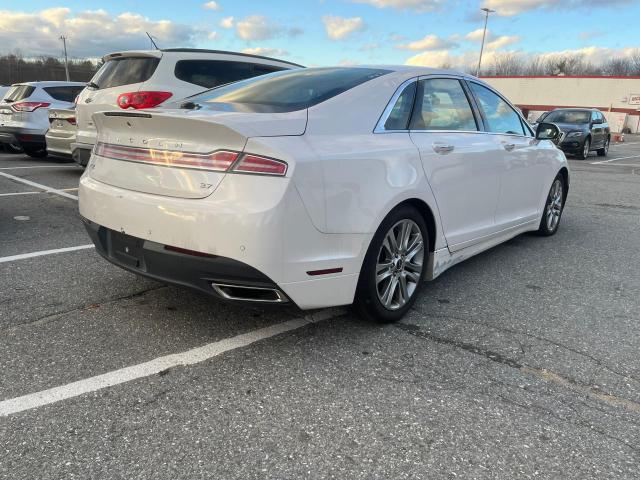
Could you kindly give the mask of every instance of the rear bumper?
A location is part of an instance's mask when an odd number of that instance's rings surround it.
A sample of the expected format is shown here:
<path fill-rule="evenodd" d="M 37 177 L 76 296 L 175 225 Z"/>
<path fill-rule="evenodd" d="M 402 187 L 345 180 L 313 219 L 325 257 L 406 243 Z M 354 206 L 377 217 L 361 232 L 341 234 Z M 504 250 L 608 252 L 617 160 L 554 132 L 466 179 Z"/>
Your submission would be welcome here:
<path fill-rule="evenodd" d="M 71 146 L 75 139 L 74 135 L 63 136 L 61 135 L 53 135 L 49 132 L 45 135 L 47 150 L 49 154 L 53 154 L 66 157 L 71 157 L 72 153 Z"/>
<path fill-rule="evenodd" d="M 86 167 L 90 159 L 93 145 L 81 143 L 76 143 L 72 142 L 70 145 L 71 154 L 74 161 L 83 167 Z"/>
<path fill-rule="evenodd" d="M 109 254 L 108 238 L 101 239 L 98 233 L 90 233 L 100 252 L 112 262 L 126 269 L 167 282 L 186 285 L 211 294 L 211 279 L 236 285 L 274 286 L 299 307 L 305 309 L 352 304 L 361 266 L 372 234 L 325 234 L 318 231 L 311 222 L 293 185 L 284 179 L 266 179 L 252 175 L 227 175 L 213 195 L 202 199 L 186 199 L 142 193 L 108 185 L 91 178 L 89 168 L 80 180 L 79 197 L 80 214 L 94 225 L 95 232 L 106 231 L 124 232 L 142 244 L 144 265 L 147 270 L 124 263 L 122 259 Z M 165 245 L 217 256 L 218 260 L 193 256 L 188 263 L 182 254 L 183 266 L 167 260 Z M 341 268 L 341 272 L 320 274 L 316 271 Z"/>
<path fill-rule="evenodd" d="M 0 127 L 0 143 L 17 143 L 21 145 L 44 145 L 46 144 L 44 132 L 40 130 L 18 127 L 2 126 L 4 127 Z"/>
<path fill-rule="evenodd" d="M 279 290 L 273 281 L 257 270 L 239 261 L 215 255 L 201 256 L 174 250 L 162 244 L 134 237 L 107 228 L 83 218 L 87 231 L 100 255 L 115 265 L 140 275 L 167 283 L 189 287 L 210 295 L 228 299 L 227 295 L 216 286 L 221 285 L 249 287 L 258 290 Z M 271 303 L 285 303 L 289 300 L 281 292 Z M 268 300 L 260 299 L 255 301 L 265 302 Z"/>

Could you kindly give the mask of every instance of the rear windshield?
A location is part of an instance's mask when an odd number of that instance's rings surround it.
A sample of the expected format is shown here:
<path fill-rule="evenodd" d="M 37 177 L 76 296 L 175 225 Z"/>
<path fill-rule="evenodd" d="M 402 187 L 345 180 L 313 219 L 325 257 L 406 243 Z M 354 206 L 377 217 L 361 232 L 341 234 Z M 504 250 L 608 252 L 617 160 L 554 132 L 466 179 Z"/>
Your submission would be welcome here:
<path fill-rule="evenodd" d="M 591 118 L 591 111 L 570 111 L 554 111 L 549 113 L 544 119 L 545 122 L 559 123 L 574 124 L 585 124 L 590 122 Z"/>
<path fill-rule="evenodd" d="M 271 74 L 220 87 L 192 97 L 188 99 L 194 103 L 208 102 L 214 109 L 214 104 L 222 103 L 227 104 L 239 104 L 247 106 L 256 111 L 275 112 L 286 112 L 305 109 L 316 105 L 368 81 L 391 72 L 389 70 L 366 68 L 346 68 L 325 68 L 290 70 Z"/>
<path fill-rule="evenodd" d="M 32 94 L 35 89 L 35 87 L 27 85 L 15 85 L 17 86 L 12 86 L 4 98 L 4 101 L 14 102 L 28 98 Z"/>
<path fill-rule="evenodd" d="M 176 63 L 175 70 L 175 77 L 186 82 L 207 88 L 212 88 L 229 83 L 254 77 L 265 74 L 283 70 L 284 69 L 280 67 L 242 62 L 238 62 L 214 60 L 181 60 Z"/>
<path fill-rule="evenodd" d="M 101 89 L 111 88 L 126 85 L 134 84 L 143 82 L 149 79 L 153 74 L 159 63 L 159 59 L 150 57 L 125 57 L 112 59 L 106 62 L 95 75 L 91 81 L 94 87 Z"/>
<path fill-rule="evenodd" d="M 84 88 L 84 86 L 59 86 L 57 87 L 48 87 L 43 89 L 52 97 L 57 100 L 67 102 L 73 103 L 75 99 L 80 93 Z"/>

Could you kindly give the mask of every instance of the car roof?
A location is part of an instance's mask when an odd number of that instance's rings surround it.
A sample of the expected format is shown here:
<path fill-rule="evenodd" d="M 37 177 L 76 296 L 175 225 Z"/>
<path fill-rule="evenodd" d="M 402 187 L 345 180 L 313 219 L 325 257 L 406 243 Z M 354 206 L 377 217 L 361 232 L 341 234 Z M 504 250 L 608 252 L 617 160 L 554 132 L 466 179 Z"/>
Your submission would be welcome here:
<path fill-rule="evenodd" d="M 199 53 L 225 55 L 259 59 L 266 60 L 303 68 L 305 66 L 280 59 L 264 56 L 238 52 L 218 50 L 214 50 L 190 48 L 168 48 L 170 49 L 148 50 L 136 50 L 116 52 L 109 53 L 103 57 L 103 61 L 122 56 L 134 56 L 138 55 L 159 58 L 162 53 Z"/>
<path fill-rule="evenodd" d="M 84 86 L 87 84 L 84 82 L 77 82 L 55 81 L 35 81 L 31 82 L 21 82 L 13 84 L 12 86 L 18 86 L 25 85 L 37 87 L 46 87 L 69 86 Z"/>
<path fill-rule="evenodd" d="M 572 107 L 568 108 L 557 108 L 551 111 L 554 111 L 552 112 L 559 111 L 575 111 L 590 112 L 597 111 L 599 112 L 600 110 L 596 108 L 590 108 L 584 107 L 586 108 L 576 107 Z"/>

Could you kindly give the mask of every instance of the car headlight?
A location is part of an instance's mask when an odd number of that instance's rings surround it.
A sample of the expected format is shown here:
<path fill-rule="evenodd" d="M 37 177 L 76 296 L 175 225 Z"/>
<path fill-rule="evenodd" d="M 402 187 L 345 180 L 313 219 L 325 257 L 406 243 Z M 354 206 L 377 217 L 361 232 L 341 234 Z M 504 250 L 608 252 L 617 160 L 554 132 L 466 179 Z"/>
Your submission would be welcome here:
<path fill-rule="evenodd" d="M 580 137 L 584 134 L 583 133 L 582 131 L 572 131 L 567 134 L 567 138 L 575 138 Z"/>

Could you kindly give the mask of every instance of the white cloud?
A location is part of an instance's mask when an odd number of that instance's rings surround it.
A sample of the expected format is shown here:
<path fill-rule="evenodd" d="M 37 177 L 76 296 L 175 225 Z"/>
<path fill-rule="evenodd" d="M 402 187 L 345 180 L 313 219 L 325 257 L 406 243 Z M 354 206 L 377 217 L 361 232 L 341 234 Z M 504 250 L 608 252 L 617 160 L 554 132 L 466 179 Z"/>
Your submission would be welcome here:
<path fill-rule="evenodd" d="M 518 43 L 520 40 L 520 36 L 500 36 L 490 41 L 485 44 L 485 49 L 490 50 L 497 50 L 505 47 L 511 45 Z"/>
<path fill-rule="evenodd" d="M 61 48 L 59 37 L 63 32 L 67 37 L 67 46 L 71 57 L 100 57 L 111 52 L 136 49 L 150 49 L 150 44 L 145 32 L 151 33 L 161 48 L 180 46 L 193 46 L 197 38 L 204 37 L 206 33 L 194 27 L 167 20 L 152 20 L 136 13 L 126 12 L 114 16 L 103 10 L 80 12 L 74 15 L 69 8 L 53 8 L 34 13 L 4 10 L 0 12 L 0 53 L 18 50 L 25 56 L 48 55 L 59 55 Z"/>
<path fill-rule="evenodd" d="M 435 35 L 427 35 L 422 39 L 404 44 L 396 45 L 397 50 L 398 49 L 415 51 L 436 50 L 442 50 L 455 47 L 456 43 L 451 40 L 443 39 Z"/>
<path fill-rule="evenodd" d="M 303 33 L 302 29 L 296 27 L 290 28 L 286 28 L 279 24 L 272 21 L 266 17 L 261 15 L 252 15 L 236 22 L 236 35 L 240 38 L 247 41 L 260 40 L 266 40 L 285 35 L 290 37 L 299 35 Z"/>
<path fill-rule="evenodd" d="M 220 20 L 219 25 L 222 28 L 226 29 L 230 29 L 234 27 L 234 18 L 233 16 L 229 16 L 224 18 Z"/>
<path fill-rule="evenodd" d="M 262 47 L 255 47 L 253 48 L 246 48 L 242 50 L 242 53 L 254 55 L 282 57 L 289 55 L 287 51 L 280 49 L 276 48 Z"/>
<path fill-rule="evenodd" d="M 208 2 L 203 4 L 203 8 L 208 10 L 219 11 L 221 8 L 219 4 L 215 1 L 210 1 Z"/>
<path fill-rule="evenodd" d="M 219 33 L 215 31 L 213 31 L 207 34 L 207 38 L 210 40 L 215 40 L 219 39 Z"/>
<path fill-rule="evenodd" d="M 328 37 L 333 40 L 340 40 L 344 39 L 353 33 L 365 29 L 365 23 L 361 17 L 355 17 L 349 18 L 327 15 L 322 18 Z"/>
<path fill-rule="evenodd" d="M 419 12 L 426 12 L 438 9 L 447 2 L 444 0 L 351 0 L 352 2 L 368 4 L 378 8 L 393 8 L 401 10 L 413 10 Z"/>
<path fill-rule="evenodd" d="M 485 50 L 497 50 L 517 43 L 521 40 L 519 36 L 497 36 L 493 34 L 491 30 L 487 29 L 485 41 Z M 464 38 L 467 40 L 475 42 L 481 42 L 483 35 L 483 29 L 481 28 L 468 33 Z"/>
<path fill-rule="evenodd" d="M 609 0 L 600 3 L 589 0 L 495 0 L 484 0 L 482 7 L 496 10 L 497 15 L 506 16 L 513 16 L 522 13 L 540 8 L 567 9 L 572 9 L 584 7 L 591 8 L 604 7 L 609 8 L 614 5 L 630 4 L 635 0 Z"/>

